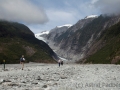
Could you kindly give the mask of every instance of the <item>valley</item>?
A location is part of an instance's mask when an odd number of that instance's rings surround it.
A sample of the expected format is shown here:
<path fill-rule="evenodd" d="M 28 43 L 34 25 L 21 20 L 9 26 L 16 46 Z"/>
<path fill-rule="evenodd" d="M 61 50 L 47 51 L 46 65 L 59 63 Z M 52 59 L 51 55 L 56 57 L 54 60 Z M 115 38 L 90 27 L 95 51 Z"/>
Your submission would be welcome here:
<path fill-rule="evenodd" d="M 104 32 L 105 32 L 110 28 L 120 22 L 120 16 L 111 16 L 99 15 L 101 16 L 94 15 L 90 15 L 92 16 L 88 16 L 83 19 L 79 20 L 76 24 L 69 26 L 69 24 L 65 25 L 60 26 L 62 27 L 57 26 L 49 31 L 47 34 L 46 33 L 42 33 L 36 34 L 38 39 L 43 40 L 56 52 L 59 56 L 68 60 L 69 63 L 69 61 L 83 63 L 87 60 L 87 64 L 88 63 L 94 63 L 94 61 L 90 61 L 88 62 L 88 58 L 96 53 L 106 45 L 107 45 L 106 41 L 103 40 Z M 103 60 L 98 63 L 109 63 L 110 64 L 112 60 L 112 57 L 111 60 L 106 61 L 105 57 Z M 115 36 L 113 35 L 114 37 L 108 38 L 110 39 L 115 38 Z M 111 56 L 106 56 L 106 58 L 109 58 Z M 114 63 L 119 63 L 118 61 Z M 119 37 L 116 37 L 117 38 L 119 39 Z M 48 31 L 46 31 L 44 32 L 48 32 Z M 97 63 L 96 61 L 95 63 Z M 105 62 L 104 61 L 105 59 Z"/>

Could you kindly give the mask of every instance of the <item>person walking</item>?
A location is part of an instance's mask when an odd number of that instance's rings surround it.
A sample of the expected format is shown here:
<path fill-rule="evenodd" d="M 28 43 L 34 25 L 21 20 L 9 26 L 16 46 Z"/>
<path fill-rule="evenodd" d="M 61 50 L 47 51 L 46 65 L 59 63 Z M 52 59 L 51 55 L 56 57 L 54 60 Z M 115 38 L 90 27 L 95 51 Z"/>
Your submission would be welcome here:
<path fill-rule="evenodd" d="M 58 60 L 59 67 L 60 67 L 61 61 L 62 60 Z"/>
<path fill-rule="evenodd" d="M 23 54 L 22 57 L 20 59 L 20 64 L 22 64 L 22 69 L 23 71 L 25 59 Z"/>
<path fill-rule="evenodd" d="M 63 59 L 61 62 L 61 65 L 63 65 Z"/>

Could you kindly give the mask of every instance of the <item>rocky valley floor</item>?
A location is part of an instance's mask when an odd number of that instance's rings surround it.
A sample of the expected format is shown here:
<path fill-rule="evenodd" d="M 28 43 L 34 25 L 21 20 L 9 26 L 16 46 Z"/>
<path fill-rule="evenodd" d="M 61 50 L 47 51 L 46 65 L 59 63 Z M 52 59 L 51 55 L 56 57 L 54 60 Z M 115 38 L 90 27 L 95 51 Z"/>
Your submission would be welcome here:
<path fill-rule="evenodd" d="M 23 67 L 19 64 L 6 64 L 6 68 L 5 72 L 3 69 L 3 65 L 0 65 L 0 90 L 120 90 L 120 65 L 113 65 L 99 64 L 91 65 L 93 64 L 87 65 L 88 64 L 83 65 L 75 64 L 64 64 L 63 66 L 59 67 L 58 68 L 58 64 L 25 64 L 24 70 L 21 70 L 21 67 Z"/>

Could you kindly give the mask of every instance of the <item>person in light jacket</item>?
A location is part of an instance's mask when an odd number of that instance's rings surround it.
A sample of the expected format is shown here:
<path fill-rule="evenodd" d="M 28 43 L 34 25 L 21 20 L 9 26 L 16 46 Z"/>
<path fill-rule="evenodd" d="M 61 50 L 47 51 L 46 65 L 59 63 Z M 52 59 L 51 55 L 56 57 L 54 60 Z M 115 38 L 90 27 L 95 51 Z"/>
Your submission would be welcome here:
<path fill-rule="evenodd" d="M 61 60 L 58 60 L 58 64 L 60 68 Z"/>

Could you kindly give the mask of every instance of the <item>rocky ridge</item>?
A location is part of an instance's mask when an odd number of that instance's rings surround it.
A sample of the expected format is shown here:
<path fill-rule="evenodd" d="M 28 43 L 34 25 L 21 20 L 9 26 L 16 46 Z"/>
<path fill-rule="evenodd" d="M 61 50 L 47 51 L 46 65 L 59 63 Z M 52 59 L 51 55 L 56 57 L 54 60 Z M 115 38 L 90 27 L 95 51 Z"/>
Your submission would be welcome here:
<path fill-rule="evenodd" d="M 45 37 L 50 47 L 54 50 L 55 50 L 58 55 L 69 60 L 70 61 L 74 62 L 81 59 L 81 60 L 86 57 L 94 53 L 102 47 L 105 45 L 99 44 L 103 46 L 95 47 L 96 41 L 100 36 L 103 31 L 115 24 L 119 22 L 120 20 L 120 16 L 109 16 L 101 15 L 96 17 L 82 19 L 77 22 L 77 23 L 66 30 L 62 33 L 61 34 L 57 34 L 54 32 L 59 32 L 59 30 L 56 30 L 50 33 Z"/>

